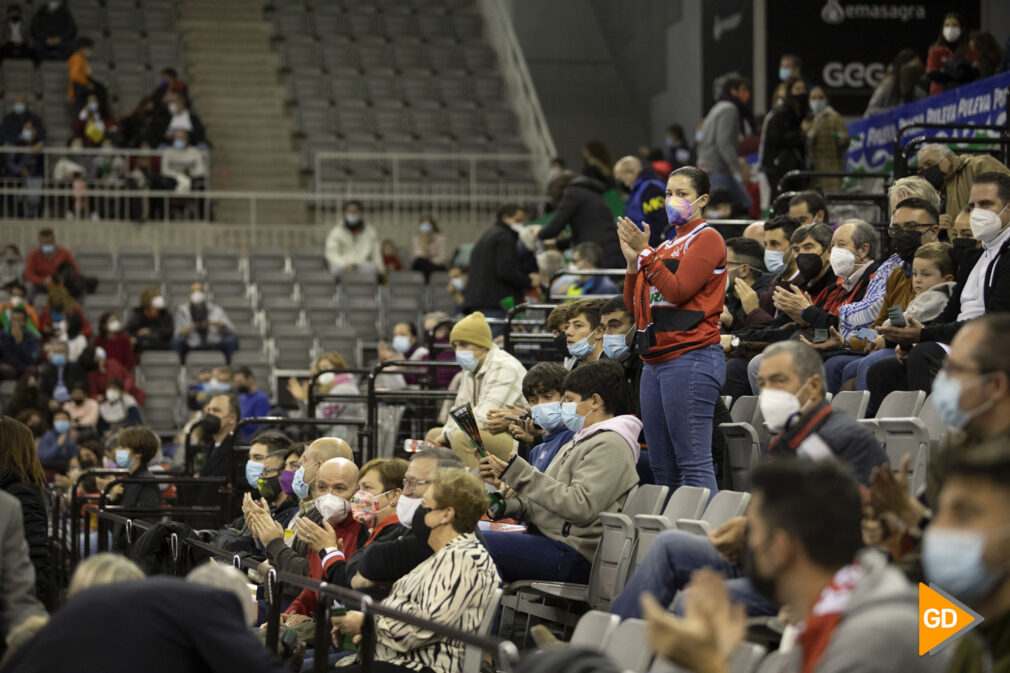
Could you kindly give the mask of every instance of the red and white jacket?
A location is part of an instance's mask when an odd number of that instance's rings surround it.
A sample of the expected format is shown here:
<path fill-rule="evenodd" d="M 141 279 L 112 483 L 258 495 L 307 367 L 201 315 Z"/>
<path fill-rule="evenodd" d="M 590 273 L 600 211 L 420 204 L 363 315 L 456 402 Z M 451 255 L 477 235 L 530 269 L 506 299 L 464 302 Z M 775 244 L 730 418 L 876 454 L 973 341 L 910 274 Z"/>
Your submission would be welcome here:
<path fill-rule="evenodd" d="M 655 248 L 647 247 L 638 255 L 638 273 L 627 275 L 624 290 L 625 303 L 633 310 L 637 332 L 638 353 L 646 363 L 656 364 L 674 359 L 687 351 L 720 343 L 719 318 L 723 308 L 725 296 L 727 252 L 723 237 L 700 218 L 677 228 L 676 236 Z"/>

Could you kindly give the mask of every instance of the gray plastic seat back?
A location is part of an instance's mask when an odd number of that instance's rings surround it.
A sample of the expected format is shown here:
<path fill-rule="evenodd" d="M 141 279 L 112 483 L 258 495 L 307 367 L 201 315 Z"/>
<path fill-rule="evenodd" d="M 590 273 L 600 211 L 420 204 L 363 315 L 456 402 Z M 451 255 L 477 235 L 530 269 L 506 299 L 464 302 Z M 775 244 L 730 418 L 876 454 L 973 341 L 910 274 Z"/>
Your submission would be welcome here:
<path fill-rule="evenodd" d="M 571 647 L 580 646 L 600 650 L 606 648 L 613 634 L 620 624 L 620 618 L 616 615 L 601 611 L 590 610 L 580 618 L 573 632 L 570 642 Z"/>
<path fill-rule="evenodd" d="M 831 405 L 833 409 L 839 409 L 844 411 L 857 420 L 865 418 L 866 412 L 870 397 L 869 391 L 841 391 L 834 396 L 831 401 Z"/>

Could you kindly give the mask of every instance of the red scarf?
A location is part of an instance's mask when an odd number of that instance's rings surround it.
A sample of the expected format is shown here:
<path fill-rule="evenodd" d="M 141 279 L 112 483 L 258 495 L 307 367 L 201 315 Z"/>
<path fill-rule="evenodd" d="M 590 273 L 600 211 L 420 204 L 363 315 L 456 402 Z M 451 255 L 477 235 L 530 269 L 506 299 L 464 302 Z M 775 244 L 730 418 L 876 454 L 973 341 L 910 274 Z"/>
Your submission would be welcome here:
<path fill-rule="evenodd" d="M 365 543 L 365 546 L 369 545 L 378 535 L 383 529 L 391 525 L 399 524 L 398 516 L 394 514 L 382 520 L 372 531 L 369 537 Z"/>
<path fill-rule="evenodd" d="M 836 573 L 828 586 L 823 589 L 811 608 L 797 640 L 802 649 L 802 662 L 800 673 L 812 673 L 816 668 L 822 655 L 829 645 L 835 630 L 846 612 L 855 586 L 865 573 L 859 563 L 853 563 L 842 568 Z"/>

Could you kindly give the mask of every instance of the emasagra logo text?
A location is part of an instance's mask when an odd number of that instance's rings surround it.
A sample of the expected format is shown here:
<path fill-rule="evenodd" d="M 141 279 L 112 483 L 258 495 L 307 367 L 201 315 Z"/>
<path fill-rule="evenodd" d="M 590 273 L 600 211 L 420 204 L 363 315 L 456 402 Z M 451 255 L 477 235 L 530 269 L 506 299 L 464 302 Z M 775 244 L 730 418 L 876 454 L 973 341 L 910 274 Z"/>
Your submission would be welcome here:
<path fill-rule="evenodd" d="M 904 23 L 913 20 L 925 20 L 927 16 L 926 8 L 920 4 L 874 3 L 859 3 L 842 6 L 842 0 L 826 0 L 826 4 L 821 8 L 821 17 L 824 22 L 833 25 L 837 25 L 848 19 L 896 20 Z"/>
<path fill-rule="evenodd" d="M 978 625 L 983 621 L 983 617 L 934 584 L 928 585 L 919 582 L 918 611 L 918 645 L 919 655 L 933 655 L 942 650 Z"/>

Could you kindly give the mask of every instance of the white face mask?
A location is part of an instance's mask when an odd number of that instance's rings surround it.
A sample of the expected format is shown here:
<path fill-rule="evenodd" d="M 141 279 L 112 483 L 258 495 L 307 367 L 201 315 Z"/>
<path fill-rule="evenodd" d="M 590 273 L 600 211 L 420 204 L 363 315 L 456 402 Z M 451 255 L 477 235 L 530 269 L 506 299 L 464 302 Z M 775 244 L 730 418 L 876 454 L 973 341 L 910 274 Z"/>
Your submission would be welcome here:
<path fill-rule="evenodd" d="M 120 392 L 115 389 L 107 389 L 105 395 L 107 401 L 113 403 L 119 401 L 120 397 Z"/>
<path fill-rule="evenodd" d="M 111 320 L 107 325 L 108 331 L 114 333 L 121 331 L 121 323 L 117 320 Z"/>
<path fill-rule="evenodd" d="M 980 208 L 972 208 L 970 215 L 970 228 L 975 239 L 985 243 L 992 241 L 1003 229 L 1003 224 L 1000 217 L 1006 208 L 1006 206 L 998 213 Z"/>
<path fill-rule="evenodd" d="M 163 296 L 160 295 L 153 298 L 151 304 L 154 309 L 160 310 L 166 307 L 165 300 Z"/>
<path fill-rule="evenodd" d="M 351 511 L 350 503 L 345 499 L 330 493 L 315 498 L 315 506 L 324 519 L 328 521 L 333 525 L 343 522 Z"/>
<path fill-rule="evenodd" d="M 942 32 L 945 40 L 952 43 L 957 41 L 961 35 L 961 29 L 956 26 L 948 26 L 943 28 Z"/>
<path fill-rule="evenodd" d="M 193 291 L 190 296 L 191 303 L 199 305 L 199 304 L 203 304 L 206 300 L 206 296 L 204 292 L 200 291 Z"/>
<path fill-rule="evenodd" d="M 407 528 L 411 528 L 413 518 L 417 510 L 422 502 L 422 498 L 413 498 L 405 496 L 401 494 L 397 503 L 396 512 L 399 522 Z"/>
<path fill-rule="evenodd" d="M 765 388 L 759 395 L 759 406 L 766 425 L 771 432 L 778 433 L 784 430 L 789 420 L 800 413 L 801 405 L 798 398 L 790 392 L 782 390 Z"/>
<path fill-rule="evenodd" d="M 834 247 L 831 252 L 830 257 L 830 264 L 835 275 L 843 278 L 847 278 L 853 273 L 856 263 L 855 254 L 846 249 L 838 247 Z"/>

